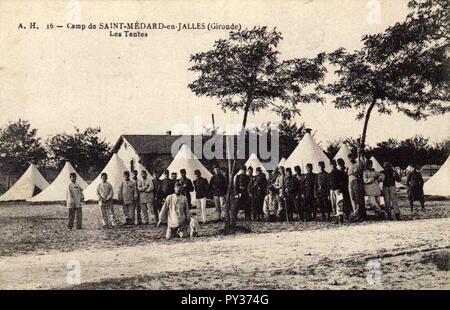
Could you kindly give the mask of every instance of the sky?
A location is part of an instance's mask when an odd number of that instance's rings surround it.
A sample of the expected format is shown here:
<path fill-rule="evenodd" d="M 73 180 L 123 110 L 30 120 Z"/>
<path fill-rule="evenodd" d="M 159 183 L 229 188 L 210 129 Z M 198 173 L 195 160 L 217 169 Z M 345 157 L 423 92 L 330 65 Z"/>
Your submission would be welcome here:
<path fill-rule="evenodd" d="M 280 45 L 281 58 L 313 57 L 320 52 L 330 52 L 341 47 L 353 50 L 359 48 L 361 35 L 381 32 L 388 26 L 404 19 L 408 11 L 405 0 L 385 0 L 231 1 L 42 1 L 24 2 L 17 0 L 3 0 L 0 4 L 0 127 L 19 118 L 29 120 L 43 138 L 62 132 L 73 132 L 73 127 L 101 126 L 103 137 L 113 144 L 121 134 L 162 134 L 169 130 L 176 132 L 178 127 L 186 127 L 184 133 L 196 132 L 194 120 L 201 120 L 203 126 L 211 126 L 211 114 L 214 113 L 217 126 L 241 122 L 242 114 L 225 112 L 218 107 L 216 99 L 196 97 L 186 86 L 196 78 L 195 73 L 188 71 L 190 54 L 211 49 L 215 40 L 228 37 L 228 30 L 192 30 L 188 31 L 150 30 L 147 38 L 111 38 L 108 31 L 67 29 L 67 21 L 78 21 L 83 24 L 118 22 L 208 23 L 239 24 L 244 28 L 264 25 L 277 28 L 285 37 Z M 395 112 L 389 116 L 372 115 L 368 132 L 368 144 L 372 145 L 389 138 L 405 139 L 420 133 L 435 143 L 449 136 L 449 115 L 438 116 L 417 122 Z M 316 140 L 324 146 L 328 141 L 360 135 L 363 123 L 355 120 L 356 112 L 351 110 L 336 110 L 329 97 L 326 104 L 312 104 L 302 107 L 302 114 L 294 120 L 314 129 Z M 250 116 L 249 123 L 256 125 L 270 121 L 277 122 L 280 118 L 267 110 Z M 28 24 L 36 21 L 40 30 L 18 29 L 19 23 Z M 46 23 L 61 24 L 63 28 L 45 30 Z"/>

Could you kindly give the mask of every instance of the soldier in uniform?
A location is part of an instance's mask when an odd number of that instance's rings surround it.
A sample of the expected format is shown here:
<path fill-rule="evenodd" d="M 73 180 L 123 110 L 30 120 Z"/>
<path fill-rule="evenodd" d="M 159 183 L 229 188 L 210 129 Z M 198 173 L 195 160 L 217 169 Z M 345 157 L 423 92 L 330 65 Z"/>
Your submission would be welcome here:
<path fill-rule="evenodd" d="M 149 214 L 156 219 L 156 217 L 154 214 L 153 202 L 154 200 L 154 186 L 152 180 L 147 178 L 147 172 L 143 169 L 141 173 L 142 177 L 142 180 L 138 180 L 138 184 L 137 188 L 138 188 L 139 197 L 141 208 L 143 215 L 143 224 L 149 224 Z"/>
<path fill-rule="evenodd" d="M 236 176 L 235 179 L 235 197 L 237 201 L 238 210 L 244 210 L 246 220 L 250 220 L 249 215 L 251 214 L 251 210 L 249 213 L 250 205 L 250 201 L 248 193 L 248 187 L 250 182 L 250 178 L 246 173 L 246 168 L 244 165 L 241 169 L 241 173 Z"/>
<path fill-rule="evenodd" d="M 310 162 L 306 166 L 306 168 L 307 172 L 304 177 L 305 193 L 305 200 L 304 198 L 307 216 L 307 220 L 316 220 L 317 212 L 317 210 L 315 200 L 315 187 L 317 175 L 313 172 L 313 166 Z"/>
<path fill-rule="evenodd" d="M 423 189 L 424 182 L 422 176 L 415 166 L 414 164 L 413 169 L 407 176 L 406 184 L 408 188 L 408 195 L 411 211 L 412 213 L 414 209 L 414 202 L 419 200 L 422 210 L 425 210 L 425 199 Z"/>
<path fill-rule="evenodd" d="M 260 167 L 256 167 L 256 175 L 254 178 L 253 186 L 254 200 L 254 206 L 253 219 L 259 221 L 264 220 L 263 206 L 265 197 L 267 192 L 268 184 L 267 178 Z"/>
<path fill-rule="evenodd" d="M 295 199 L 295 203 L 298 214 L 298 217 L 299 221 L 305 221 L 306 219 L 306 211 L 304 201 L 304 195 L 305 191 L 304 186 L 304 176 L 302 175 L 300 165 L 299 167 L 298 165 L 294 167 L 295 174 L 294 176 L 297 180 L 298 189 L 297 190 L 297 195 Z"/>
<path fill-rule="evenodd" d="M 247 169 L 247 174 L 249 178 L 248 191 L 249 202 L 249 206 L 245 212 L 245 218 L 249 220 L 252 218 L 252 213 L 253 215 L 255 207 L 254 192 L 254 182 L 253 167 L 249 166 Z"/>
<path fill-rule="evenodd" d="M 121 201 L 123 207 L 123 211 L 125 219 L 125 225 L 133 225 L 131 209 L 135 200 L 137 199 L 137 188 L 135 183 L 130 179 L 130 175 L 129 171 L 124 171 L 124 179 L 119 189 L 118 196 L 119 201 Z"/>
<path fill-rule="evenodd" d="M 287 219 L 288 221 L 292 221 L 293 219 L 293 212 L 295 207 L 295 203 L 298 192 L 299 187 L 297 178 L 292 175 L 292 171 L 291 168 L 286 168 L 285 172 L 284 189 L 285 210 Z"/>
<path fill-rule="evenodd" d="M 181 194 L 185 196 L 186 196 L 188 203 L 189 208 L 191 208 L 191 194 L 190 194 L 194 189 L 192 181 L 186 176 L 186 171 L 185 169 L 181 169 L 180 172 L 181 176 L 179 180 L 178 181 L 179 187 L 180 185 Z"/>
<path fill-rule="evenodd" d="M 317 174 L 316 179 L 315 191 L 317 203 L 318 206 L 322 215 L 322 221 L 330 221 L 330 215 L 331 211 L 329 205 L 330 190 L 329 185 L 329 174 L 325 170 L 325 164 L 322 160 L 318 164 L 320 168 L 320 172 Z"/>
<path fill-rule="evenodd" d="M 137 191 L 137 196 L 133 201 L 132 207 L 130 208 L 131 216 L 133 224 L 140 225 L 142 224 L 141 212 L 140 195 L 139 191 Z M 138 177 L 138 171 L 133 169 L 132 174 L 132 180 L 137 188 L 139 180 Z"/>

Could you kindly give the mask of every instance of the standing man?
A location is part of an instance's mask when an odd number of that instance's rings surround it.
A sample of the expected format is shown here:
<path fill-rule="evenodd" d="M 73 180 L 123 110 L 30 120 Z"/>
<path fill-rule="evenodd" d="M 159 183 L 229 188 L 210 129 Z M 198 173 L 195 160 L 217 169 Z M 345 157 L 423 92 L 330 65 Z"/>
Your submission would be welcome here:
<path fill-rule="evenodd" d="M 125 219 L 125 225 L 134 225 L 133 219 L 133 215 L 134 211 L 132 209 L 133 204 L 136 199 L 138 194 L 136 184 L 130 179 L 130 175 L 129 171 L 124 171 L 124 179 L 119 189 L 118 196 L 119 201 L 121 201 L 123 207 L 123 211 Z"/>
<path fill-rule="evenodd" d="M 414 209 L 414 202 L 419 200 L 423 212 L 425 209 L 425 199 L 423 189 L 424 182 L 420 172 L 417 169 L 415 164 L 412 169 L 409 173 L 407 177 L 406 184 L 408 188 L 408 195 L 411 211 L 412 213 Z"/>
<path fill-rule="evenodd" d="M 247 190 L 248 191 L 249 203 L 249 204 L 246 215 L 245 216 L 246 219 L 251 220 L 252 216 L 252 215 L 254 212 L 255 207 L 254 200 L 254 182 L 253 167 L 249 166 L 247 169 L 247 174 L 249 178 L 249 182 Z"/>
<path fill-rule="evenodd" d="M 98 202 L 101 210 L 103 226 L 105 228 L 110 228 L 116 225 L 117 222 L 114 210 L 113 203 L 113 196 L 114 194 L 112 186 L 107 180 L 108 178 L 107 174 L 103 172 L 101 175 L 101 183 L 98 184 L 97 189 Z M 111 216 L 111 226 L 109 219 Z"/>
<path fill-rule="evenodd" d="M 154 213 L 156 221 L 157 223 L 159 219 L 159 213 L 161 209 L 162 205 L 162 203 L 160 200 L 160 182 L 158 173 L 155 170 L 153 173 L 153 181 L 152 179 L 153 187 L 154 199 L 153 201 Z"/>
<path fill-rule="evenodd" d="M 133 200 L 133 204 L 131 209 L 131 213 L 132 223 L 138 225 L 142 225 L 141 211 L 140 194 L 137 188 L 139 180 L 138 177 L 138 171 L 133 169 L 132 174 L 132 180 L 134 183 L 136 187 L 137 197 Z"/>
<path fill-rule="evenodd" d="M 207 197 L 209 193 L 209 185 L 207 180 L 201 176 L 201 174 L 200 170 L 196 169 L 194 172 L 195 177 L 194 184 L 194 188 L 196 193 L 197 205 L 197 209 L 200 209 L 202 221 L 204 223 L 206 223 L 207 218 L 206 217 L 206 211 Z"/>
<path fill-rule="evenodd" d="M 330 221 L 330 209 L 329 205 L 330 197 L 330 178 L 329 174 L 325 170 L 325 163 L 321 160 L 318 164 L 320 168 L 320 172 L 316 175 L 316 181 L 315 190 L 317 205 L 319 208 L 322 215 L 322 221 Z M 333 212 L 335 211 L 333 208 Z M 334 167 L 335 168 L 336 164 Z"/>
<path fill-rule="evenodd" d="M 344 221 L 343 203 L 344 177 L 344 173 L 337 169 L 335 159 L 330 162 L 332 169 L 329 175 L 329 195 L 334 217 L 335 215 L 335 223 L 343 223 Z"/>
<path fill-rule="evenodd" d="M 350 198 L 353 210 L 353 219 L 357 221 L 363 221 L 365 214 L 364 205 L 363 207 L 364 199 L 364 189 L 362 185 L 359 180 L 362 176 L 363 170 L 362 164 L 356 160 L 356 156 L 351 153 L 348 157 L 350 161 L 350 164 L 347 170 L 349 181 L 349 190 Z"/>
<path fill-rule="evenodd" d="M 264 220 L 264 214 L 263 209 L 264 199 L 266 195 L 268 186 L 268 182 L 266 176 L 262 171 L 261 167 L 256 167 L 256 175 L 254 178 L 253 186 L 254 200 L 254 206 L 253 219 L 259 221 Z"/>
<path fill-rule="evenodd" d="M 306 219 L 306 211 L 304 201 L 305 196 L 304 195 L 305 191 L 304 184 L 304 178 L 301 172 L 301 168 L 298 165 L 294 167 L 295 174 L 294 176 L 297 180 L 298 188 L 297 192 L 297 196 L 295 199 L 295 204 L 297 209 L 298 215 L 298 220 L 301 221 L 305 221 Z"/>
<path fill-rule="evenodd" d="M 350 216 L 352 212 L 352 208 L 351 203 L 349 191 L 349 178 L 347 172 L 347 167 L 345 166 L 345 162 L 342 158 L 338 158 L 337 160 L 338 168 L 339 172 L 342 174 L 343 186 L 342 190 L 343 198 L 343 207 L 344 213 L 348 221 L 349 219 L 350 221 Z"/>
<path fill-rule="evenodd" d="M 210 184 L 213 195 L 214 202 L 218 221 L 222 220 L 222 211 L 225 207 L 226 195 L 228 186 L 228 182 L 226 178 L 223 174 L 219 166 L 214 167 L 214 174 L 211 179 Z"/>
<path fill-rule="evenodd" d="M 181 169 L 180 172 L 181 176 L 179 180 L 177 181 L 180 186 L 181 190 L 181 194 L 185 196 L 187 199 L 189 208 L 191 208 L 191 194 L 190 194 L 194 189 L 192 181 L 186 176 L 186 171 L 185 169 Z"/>
<path fill-rule="evenodd" d="M 159 196 L 161 204 L 161 206 L 164 202 L 165 198 L 169 195 L 174 193 L 174 182 L 173 180 L 169 178 L 169 171 L 165 169 L 164 174 L 165 178 L 159 182 Z"/>
<path fill-rule="evenodd" d="M 153 204 L 154 198 L 154 186 L 152 180 L 148 179 L 146 170 L 142 170 L 141 174 L 142 176 L 142 180 L 138 180 L 138 185 L 137 187 L 139 195 L 141 209 L 143 214 L 143 224 L 147 225 L 150 223 L 149 216 L 149 212 L 156 222 L 156 217 L 154 213 L 154 208 Z"/>
<path fill-rule="evenodd" d="M 70 182 L 67 188 L 66 195 L 66 205 L 69 210 L 68 225 L 68 230 L 71 231 L 73 227 L 74 221 L 76 219 L 76 229 L 82 229 L 82 208 L 81 204 L 84 200 L 84 198 L 81 187 L 76 183 L 77 173 L 70 173 Z"/>
<path fill-rule="evenodd" d="M 293 221 L 293 212 L 295 204 L 295 201 L 298 193 L 298 189 L 299 187 L 297 178 L 296 178 L 292 175 L 292 171 L 291 168 L 286 168 L 285 173 L 284 187 L 285 201 L 285 206 L 284 210 L 285 210 L 288 221 Z"/>
<path fill-rule="evenodd" d="M 400 177 L 389 162 L 384 162 L 384 170 L 381 172 L 384 174 L 383 187 L 383 192 L 386 210 L 389 219 L 392 219 L 392 209 L 394 213 L 397 220 L 400 220 L 400 210 L 398 206 L 397 191 L 395 185 L 396 180 L 398 182 L 402 181 Z"/>
<path fill-rule="evenodd" d="M 315 187 L 317 176 L 313 171 L 313 166 L 310 162 L 306 166 L 306 168 L 307 172 L 304 177 L 305 183 L 304 182 L 305 188 L 305 205 L 307 216 L 307 220 L 316 220 L 317 213 L 317 209 L 315 201 Z"/>
<path fill-rule="evenodd" d="M 187 226 L 189 222 L 189 215 L 187 198 L 183 195 L 181 195 L 181 188 L 177 182 L 174 187 L 174 193 L 167 196 L 165 200 L 159 216 L 157 227 L 161 226 L 161 222 L 167 220 L 166 239 L 170 239 L 176 235 L 180 237 L 184 236 L 186 232 Z"/>
<path fill-rule="evenodd" d="M 251 210 L 248 188 L 250 181 L 250 177 L 246 173 L 246 168 L 244 165 L 239 172 L 242 172 L 235 177 L 235 196 L 237 199 L 237 204 L 238 210 L 244 210 L 245 220 L 250 220 Z"/>

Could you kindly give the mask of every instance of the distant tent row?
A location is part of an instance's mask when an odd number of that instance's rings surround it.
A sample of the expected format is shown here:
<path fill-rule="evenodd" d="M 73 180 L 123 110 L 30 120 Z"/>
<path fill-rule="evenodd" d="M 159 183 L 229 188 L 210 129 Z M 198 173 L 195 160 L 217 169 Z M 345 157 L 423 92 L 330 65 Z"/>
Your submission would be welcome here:
<path fill-rule="evenodd" d="M 29 168 L 25 172 L 15 184 L 5 193 L 0 197 L 0 201 L 20 201 L 28 199 L 32 197 L 47 188 L 49 184 L 41 174 L 38 170 L 34 164 L 30 164 Z"/>
<path fill-rule="evenodd" d="M 26 201 L 36 203 L 64 201 L 70 173 L 77 173 L 77 177 L 77 182 L 84 191 L 85 201 L 97 201 L 96 189 L 101 180 L 101 173 L 106 172 L 108 176 L 108 181 L 112 184 L 116 198 L 123 176 L 123 172 L 127 170 L 122 160 L 115 153 L 106 166 L 93 182 L 89 186 L 79 175 L 68 161 L 57 177 L 50 185 L 39 172 L 35 165 L 31 165 L 17 182 L 5 193 L 0 197 L 0 201 Z M 281 159 L 277 166 L 292 167 L 299 165 L 304 173 L 308 162 L 313 164 L 313 172 L 319 172 L 318 162 L 323 160 L 327 171 L 330 167 L 329 159 L 315 142 L 311 135 L 307 133 L 288 159 Z M 197 168 L 205 178 L 209 181 L 212 175 L 202 164 L 186 145 L 182 145 L 180 149 L 167 169 L 178 172 L 184 168 L 189 179 L 194 179 L 194 172 Z M 450 156 L 437 173 L 424 184 L 424 191 L 425 195 L 450 196 Z M 251 154 L 244 166 L 255 169 L 259 166 L 267 177 L 268 172 L 255 154 Z M 348 157 L 350 153 L 348 146 L 344 143 L 339 150 L 334 159 L 342 158 L 347 165 L 349 164 Z M 377 171 L 382 171 L 384 167 L 372 156 L 373 168 Z M 397 181 L 396 188 L 406 187 Z M 137 167 L 140 171 L 146 169 L 141 165 Z M 149 180 L 153 177 L 148 174 Z M 196 198 L 194 192 L 192 198 Z"/>

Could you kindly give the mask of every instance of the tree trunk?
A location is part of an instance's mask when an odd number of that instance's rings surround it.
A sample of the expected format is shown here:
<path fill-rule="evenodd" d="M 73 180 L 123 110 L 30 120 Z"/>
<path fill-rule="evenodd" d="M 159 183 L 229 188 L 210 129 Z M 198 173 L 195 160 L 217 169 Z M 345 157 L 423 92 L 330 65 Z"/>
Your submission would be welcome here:
<path fill-rule="evenodd" d="M 371 114 L 372 111 L 375 106 L 376 102 L 376 98 L 374 97 L 371 104 L 367 110 L 365 117 L 364 123 L 363 130 L 359 146 L 358 155 L 358 160 L 360 164 L 365 162 L 365 149 L 365 144 L 367 133 L 368 125 Z M 358 182 L 360 187 L 363 192 L 362 196 L 360 215 L 363 219 L 366 215 L 366 209 L 364 195 L 364 186 L 363 175 L 361 172 L 358 176 Z"/>
<path fill-rule="evenodd" d="M 236 204 L 234 200 L 233 194 L 234 188 L 234 172 L 236 165 L 236 158 L 234 158 L 234 154 L 228 154 L 229 157 L 227 161 L 228 162 L 229 176 L 229 183 L 227 191 L 225 209 L 225 218 L 224 233 L 226 234 L 233 233 L 236 226 L 237 216 L 238 212 Z M 245 136 L 245 128 L 247 123 L 249 108 L 252 101 L 252 95 L 248 94 L 244 110 L 244 114 L 241 131 Z M 231 160 L 230 156 L 233 156 L 233 160 Z"/>
<path fill-rule="evenodd" d="M 360 148 L 358 153 L 358 157 L 361 158 L 365 153 L 365 144 L 367 133 L 368 125 L 371 114 L 372 111 L 375 106 L 376 102 L 376 98 L 373 98 L 372 102 L 368 109 L 367 110 L 365 117 L 364 125 L 360 143 Z"/>

